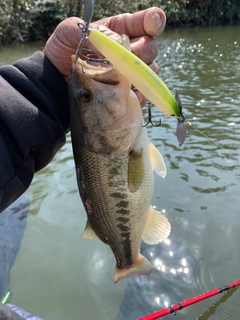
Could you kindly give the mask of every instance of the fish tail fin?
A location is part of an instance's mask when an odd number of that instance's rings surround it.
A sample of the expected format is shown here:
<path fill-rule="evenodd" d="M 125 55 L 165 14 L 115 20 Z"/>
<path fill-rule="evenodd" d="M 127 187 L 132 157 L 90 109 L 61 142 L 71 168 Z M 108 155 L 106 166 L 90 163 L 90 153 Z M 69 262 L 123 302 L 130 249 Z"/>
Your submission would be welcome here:
<path fill-rule="evenodd" d="M 129 276 L 138 275 L 147 275 L 151 273 L 153 269 L 153 267 L 151 263 L 143 256 L 139 253 L 138 257 L 136 262 L 129 267 L 123 268 L 125 269 L 119 269 L 117 266 L 115 270 L 114 281 L 116 283 L 120 281 L 120 280 Z"/>

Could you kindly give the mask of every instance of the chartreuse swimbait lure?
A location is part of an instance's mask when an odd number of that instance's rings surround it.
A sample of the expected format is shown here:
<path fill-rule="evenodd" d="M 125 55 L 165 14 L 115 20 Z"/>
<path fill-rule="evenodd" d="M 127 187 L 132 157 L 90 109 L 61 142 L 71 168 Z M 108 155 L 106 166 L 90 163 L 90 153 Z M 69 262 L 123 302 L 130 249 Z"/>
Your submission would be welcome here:
<path fill-rule="evenodd" d="M 148 99 L 168 116 L 178 118 L 181 114 L 181 109 L 178 103 L 171 93 L 167 86 L 155 72 L 140 59 L 127 49 L 98 30 L 96 29 L 88 29 L 88 33 L 87 38 L 116 68 L 121 73 Z"/>
<path fill-rule="evenodd" d="M 81 46 L 83 40 L 87 38 L 106 58 L 112 65 L 130 81 L 132 85 L 136 87 L 142 94 L 168 116 L 177 118 L 178 123 L 176 132 L 180 147 L 182 145 L 186 137 L 186 132 L 185 117 L 182 112 L 182 106 L 180 98 L 177 90 L 174 98 L 167 86 L 156 73 L 141 60 L 130 51 L 126 45 L 121 45 L 96 29 L 90 29 L 89 26 L 92 18 L 94 7 L 94 0 L 85 0 L 83 19 L 85 22 L 85 26 L 81 21 L 78 24 L 85 36 L 80 42 L 75 55 L 77 60 L 78 50 Z"/>

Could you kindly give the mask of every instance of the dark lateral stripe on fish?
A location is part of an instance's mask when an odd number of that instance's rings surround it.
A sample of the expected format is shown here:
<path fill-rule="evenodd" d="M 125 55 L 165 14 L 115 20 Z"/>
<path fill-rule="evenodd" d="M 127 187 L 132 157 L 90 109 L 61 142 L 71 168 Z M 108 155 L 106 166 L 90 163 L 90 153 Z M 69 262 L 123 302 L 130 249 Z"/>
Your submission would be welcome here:
<path fill-rule="evenodd" d="M 126 200 L 122 200 L 122 199 L 126 199 L 126 195 L 122 193 L 117 193 L 117 198 L 121 199 L 120 201 L 116 203 L 116 207 L 120 209 L 115 212 L 121 215 L 116 219 L 121 223 L 117 224 L 117 228 L 120 230 L 121 240 L 122 238 L 121 243 L 123 247 L 124 255 L 125 258 L 123 262 L 120 259 L 120 268 L 124 268 L 131 265 L 132 263 L 131 245 L 130 232 L 130 227 L 126 224 L 128 224 L 130 220 L 128 215 L 130 214 L 130 210 L 125 209 L 129 206 L 129 202 Z"/>
<path fill-rule="evenodd" d="M 122 215 L 127 215 L 131 212 L 129 210 L 122 208 L 117 210 L 116 209 L 116 213 L 118 213 Z"/>
<path fill-rule="evenodd" d="M 110 170 L 110 178 L 113 178 L 111 177 L 119 174 L 119 169 L 121 168 L 116 167 L 112 167 Z"/>
<path fill-rule="evenodd" d="M 119 216 L 116 220 L 125 224 L 129 222 L 129 218 L 120 216 L 120 218 Z"/>
<path fill-rule="evenodd" d="M 125 200 L 120 200 L 117 204 L 116 202 L 116 207 L 118 207 L 125 208 L 129 206 L 129 202 Z"/>
<path fill-rule="evenodd" d="M 110 178 L 112 178 L 112 177 L 117 175 L 121 175 L 121 173 L 122 167 L 121 162 L 115 162 L 113 166 L 110 162 L 110 166 L 108 167 L 109 169 Z"/>
<path fill-rule="evenodd" d="M 130 232 L 121 232 L 121 238 L 122 236 L 121 244 L 123 245 L 123 249 L 125 257 L 125 260 L 123 261 L 121 261 L 121 268 L 129 267 L 133 263 L 132 258 L 131 249 L 131 245 Z"/>
<path fill-rule="evenodd" d="M 127 195 L 123 193 L 117 192 L 113 192 L 115 193 L 110 194 L 110 196 L 115 198 L 122 199 L 126 199 L 127 197 Z"/>
<path fill-rule="evenodd" d="M 109 143 L 107 137 L 103 135 L 101 135 L 100 137 L 99 135 L 99 140 L 102 146 L 104 147 L 108 147 L 109 145 Z"/>
<path fill-rule="evenodd" d="M 127 226 L 121 223 L 122 224 L 118 224 L 117 226 L 121 232 L 122 231 L 125 232 L 130 231 L 130 228 Z"/>

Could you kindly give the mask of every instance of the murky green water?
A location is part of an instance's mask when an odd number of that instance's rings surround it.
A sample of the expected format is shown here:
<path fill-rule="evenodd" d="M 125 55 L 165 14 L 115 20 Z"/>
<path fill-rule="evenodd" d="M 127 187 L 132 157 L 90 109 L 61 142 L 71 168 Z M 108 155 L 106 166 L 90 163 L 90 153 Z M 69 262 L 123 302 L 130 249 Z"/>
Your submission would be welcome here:
<path fill-rule="evenodd" d="M 240 173 L 239 169 L 240 147 L 240 45 L 239 38 L 240 27 L 168 30 L 158 39 L 160 50 L 158 60 L 161 67 L 161 76 L 172 91 L 179 89 L 187 119 L 212 140 L 210 140 L 188 125 L 188 136 L 184 145 L 179 148 L 175 134 L 176 121 L 167 118 L 155 108 L 153 109 L 154 119 L 162 118 L 162 127 L 148 129 L 150 138 L 163 154 L 169 172 L 165 180 L 156 177 L 153 202 L 160 210 L 164 209 L 172 227 L 170 241 L 175 244 L 174 251 L 169 251 L 169 261 L 165 262 L 164 269 L 160 263 L 162 255 L 156 256 L 156 266 L 159 270 L 160 286 L 156 289 L 148 290 L 144 283 L 133 299 L 136 303 L 142 299 L 141 305 L 151 305 L 153 310 L 158 311 L 164 305 L 170 305 L 239 279 L 240 244 L 239 192 Z M 49 166 L 36 175 L 30 188 L 26 194 L 31 200 L 31 205 L 27 227 L 15 265 L 12 270 L 10 283 L 13 294 L 11 302 L 39 315 L 48 320 L 75 319 L 94 319 L 114 320 L 126 294 L 125 290 L 129 285 L 128 280 L 124 280 L 116 285 L 112 283 L 115 262 L 109 248 L 100 242 L 81 240 L 81 235 L 85 226 L 86 216 L 78 194 L 69 136 L 68 141 Z M 224 320 L 240 318 L 240 290 L 231 294 L 217 296 L 178 312 L 178 319 Z M 10 62 L 43 47 L 41 43 L 14 47 L 0 48 L 0 64 Z M 185 248 L 181 257 L 182 268 L 175 269 L 171 267 L 171 257 L 178 254 L 178 248 Z M 184 281 L 177 301 L 165 298 L 178 291 L 179 277 Z M 130 309 L 126 320 L 136 319 L 135 313 L 131 313 Z M 165 277 L 171 279 L 172 285 L 167 287 L 164 282 Z M 220 144 L 224 149 L 210 141 Z M 149 277 L 144 277 L 147 283 Z"/>

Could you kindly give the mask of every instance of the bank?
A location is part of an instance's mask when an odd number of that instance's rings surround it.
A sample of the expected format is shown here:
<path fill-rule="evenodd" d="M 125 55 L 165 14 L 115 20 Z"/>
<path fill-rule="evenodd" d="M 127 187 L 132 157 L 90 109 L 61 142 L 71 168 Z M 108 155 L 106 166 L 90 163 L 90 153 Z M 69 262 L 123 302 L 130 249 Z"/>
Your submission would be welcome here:
<path fill-rule="evenodd" d="M 167 15 L 167 26 L 172 27 L 206 26 L 227 25 L 240 24 L 240 11 L 239 0 L 151 0 L 147 1 L 143 0 L 123 0 L 119 1 L 113 0 L 95 0 L 95 8 L 93 20 L 97 20 L 106 17 L 120 13 L 129 12 L 133 12 L 144 9 L 151 6 L 157 6 L 163 8 Z M 10 0 L 2 0 L 0 4 L 0 44 L 4 44 L 29 41 L 46 40 L 59 22 L 68 17 L 73 15 L 78 16 L 82 15 L 83 0 Z"/>

